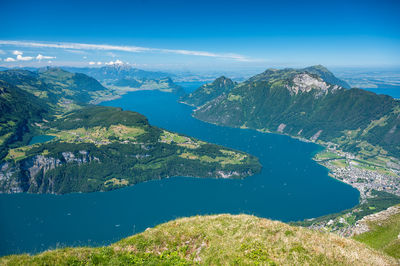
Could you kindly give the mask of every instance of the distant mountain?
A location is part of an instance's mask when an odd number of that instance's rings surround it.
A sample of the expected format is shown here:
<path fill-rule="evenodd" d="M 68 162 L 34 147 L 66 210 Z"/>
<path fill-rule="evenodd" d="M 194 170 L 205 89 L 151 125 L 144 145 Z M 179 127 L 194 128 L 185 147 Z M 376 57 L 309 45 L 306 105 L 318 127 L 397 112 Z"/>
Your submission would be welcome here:
<path fill-rule="evenodd" d="M 178 95 L 184 95 L 184 89 L 180 86 L 175 84 L 171 79 L 172 78 L 166 77 L 168 78 L 154 79 L 142 79 L 126 78 L 120 79 L 113 83 L 113 86 L 120 87 L 128 87 L 132 89 L 145 90 L 157 90 L 161 91 L 174 93 Z"/>
<path fill-rule="evenodd" d="M 200 106 L 213 99 L 223 94 L 229 93 L 229 91 L 237 84 L 230 79 L 222 76 L 210 84 L 206 84 L 202 86 L 195 91 L 189 94 L 182 97 L 181 100 L 184 103 L 194 106 Z"/>
<path fill-rule="evenodd" d="M 151 90 L 158 90 L 175 93 L 181 96 L 184 92 L 183 88 L 175 84 L 171 79 L 171 74 L 166 73 L 141 70 L 125 64 L 115 64 L 98 68 L 78 68 L 64 67 L 64 69 L 75 72 L 83 73 L 92 77 L 109 86 L 128 87 L 132 89 Z"/>
<path fill-rule="evenodd" d="M 0 79 L 8 83 L 18 87 L 39 97 L 47 100 L 55 105 L 63 105 L 63 102 L 67 101 L 72 101 L 76 103 L 88 103 L 94 96 L 105 93 L 109 90 L 101 85 L 97 80 L 84 74 L 78 73 L 72 73 L 59 68 L 55 68 L 45 67 L 34 72 L 26 70 L 14 69 L 4 71 L 0 71 Z"/>
<path fill-rule="evenodd" d="M 269 69 L 230 89 L 229 93 L 223 94 L 210 100 L 204 104 L 200 101 L 201 106 L 193 113 L 195 117 L 205 121 L 222 125 L 238 127 L 246 127 L 273 132 L 283 133 L 298 137 L 314 140 L 331 141 L 340 145 L 343 149 L 355 152 L 363 152 L 376 155 L 388 153 L 400 158 L 400 108 L 399 103 L 389 96 L 379 95 L 359 89 L 347 89 L 342 87 L 343 83 L 322 66 L 316 66 L 303 69 L 285 69 L 281 70 Z M 201 87 L 191 95 L 199 94 L 205 89 Z"/>
<path fill-rule="evenodd" d="M 346 83 L 346 82 L 335 77 L 328 69 L 321 65 L 313 66 L 301 69 L 296 69 L 288 68 L 279 70 L 277 69 L 268 69 L 264 72 L 256 75 L 248 80 L 252 82 L 259 81 L 274 81 L 275 79 L 279 80 L 286 79 L 292 79 L 296 75 L 306 73 L 313 74 L 319 77 L 324 81 L 332 85 L 337 85 L 341 87 L 349 89 L 350 85 Z"/>
<path fill-rule="evenodd" d="M 168 77 L 171 77 L 171 74 L 162 72 L 149 71 L 138 69 L 128 65 L 124 64 L 115 64 L 98 68 L 94 67 L 90 68 L 90 67 L 85 68 L 67 67 L 63 67 L 64 69 L 72 72 L 83 73 L 92 77 L 102 82 L 107 81 L 125 79 L 160 79 Z"/>

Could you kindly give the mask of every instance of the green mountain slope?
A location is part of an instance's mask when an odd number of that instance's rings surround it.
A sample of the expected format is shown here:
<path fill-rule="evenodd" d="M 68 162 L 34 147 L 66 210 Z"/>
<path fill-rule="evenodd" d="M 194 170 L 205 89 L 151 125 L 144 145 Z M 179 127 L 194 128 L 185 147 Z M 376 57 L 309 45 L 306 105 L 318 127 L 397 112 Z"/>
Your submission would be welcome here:
<path fill-rule="evenodd" d="M 0 121 L 0 159 L 4 158 L 10 145 L 14 144 L 21 141 L 25 133 L 29 131 L 31 124 L 42 120 L 47 114 L 48 105 L 40 99 L 12 85 L 0 80 L 0 114 L 1 112 Z"/>
<path fill-rule="evenodd" d="M 354 239 L 364 243 L 373 248 L 382 251 L 387 254 L 400 260 L 400 205 L 396 205 L 378 213 L 365 217 L 360 221 L 358 222 L 359 226 L 358 230 L 362 229 L 363 232 L 359 233 L 354 236 Z"/>
<path fill-rule="evenodd" d="M 110 93 L 108 89 L 104 87 L 95 79 L 83 74 L 77 73 L 71 73 L 59 68 L 53 68 L 47 67 L 34 72 L 17 69 L 2 71 L 0 73 L 0 79 L 21 89 L 31 93 L 36 96 L 47 101 L 55 108 L 64 109 L 67 107 L 73 108 L 73 104 L 84 104 L 93 99 Z"/>
<path fill-rule="evenodd" d="M 107 247 L 93 248 L 68 248 L 44 252 L 35 256 L 25 255 L 17 255 L 7 256 L 0 259 L 0 264 L 7 265 L 49 265 L 58 264 L 62 265 L 79 264 L 123 265 L 131 264 L 152 265 L 191 265 L 195 264 L 210 265 L 350 265 L 396 265 L 396 260 L 353 240 L 344 238 L 331 234 L 321 233 L 303 228 L 290 226 L 282 223 L 245 215 L 217 215 L 213 216 L 200 216 L 180 219 L 163 224 L 139 234 L 129 237 Z"/>
<path fill-rule="evenodd" d="M 229 92 L 236 84 L 236 83 L 229 79 L 223 76 L 217 78 L 212 84 L 206 84 L 202 86 L 191 94 L 183 96 L 180 100 L 184 103 L 194 106 L 200 106 L 213 99 L 221 95 Z"/>
<path fill-rule="evenodd" d="M 345 89 L 336 84 L 331 84 L 323 79 L 319 74 L 311 74 L 309 68 L 298 70 L 291 69 L 275 70 L 268 70 L 251 78 L 247 81 L 236 85 L 228 94 L 215 98 L 203 105 L 195 111 L 194 116 L 202 120 L 222 125 L 238 127 L 247 127 L 266 131 L 283 133 L 303 138 L 314 140 L 330 141 L 338 144 L 345 150 L 356 152 L 368 151 L 370 145 L 377 146 L 380 150 L 376 153 L 385 155 L 388 153 L 393 156 L 400 158 L 400 151 L 399 147 L 400 133 L 398 129 L 399 117 L 399 103 L 389 96 L 379 95 L 359 89 Z M 331 74 L 325 74 L 331 80 Z"/>

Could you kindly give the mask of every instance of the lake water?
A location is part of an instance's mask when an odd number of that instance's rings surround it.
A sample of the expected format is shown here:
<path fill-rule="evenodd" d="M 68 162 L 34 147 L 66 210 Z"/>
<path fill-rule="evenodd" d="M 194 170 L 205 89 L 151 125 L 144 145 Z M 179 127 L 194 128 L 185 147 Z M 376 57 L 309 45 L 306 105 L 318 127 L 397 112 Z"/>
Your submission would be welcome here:
<path fill-rule="evenodd" d="M 37 144 L 38 143 L 43 143 L 51 140 L 55 137 L 54 136 L 46 135 L 40 135 L 36 136 L 32 137 L 32 138 L 28 144 L 29 145 Z"/>
<path fill-rule="evenodd" d="M 177 103 L 175 95 L 154 91 L 140 91 L 126 94 L 122 98 L 103 104 L 109 106 L 117 106 L 127 110 L 137 111 L 147 116 L 151 124 L 170 130 L 196 137 L 200 139 L 248 152 L 260 158 L 263 168 L 262 173 L 240 180 L 205 179 L 178 177 L 142 183 L 134 186 L 114 191 L 83 194 L 78 193 L 65 195 L 38 195 L 24 194 L 0 195 L 0 255 L 24 252 L 37 252 L 51 248 L 76 245 L 104 245 L 178 217 L 200 214 L 233 213 L 231 214 L 246 213 L 283 221 L 301 220 L 341 211 L 357 204 L 359 195 L 358 191 L 349 186 L 329 177 L 327 170 L 310 159 L 321 148 L 314 144 L 301 142 L 282 135 L 264 134 L 255 131 L 215 126 L 197 120 L 191 117 L 192 107 Z"/>
<path fill-rule="evenodd" d="M 176 84 L 184 88 L 186 93 L 190 93 L 192 92 L 204 84 L 208 83 L 210 82 L 200 81 L 188 81 L 186 82 L 173 82 Z"/>
<path fill-rule="evenodd" d="M 392 98 L 400 99 L 400 86 L 390 86 L 392 87 L 388 87 L 370 88 L 362 88 L 365 90 L 371 91 L 377 94 L 383 94 L 388 95 L 394 97 Z"/>

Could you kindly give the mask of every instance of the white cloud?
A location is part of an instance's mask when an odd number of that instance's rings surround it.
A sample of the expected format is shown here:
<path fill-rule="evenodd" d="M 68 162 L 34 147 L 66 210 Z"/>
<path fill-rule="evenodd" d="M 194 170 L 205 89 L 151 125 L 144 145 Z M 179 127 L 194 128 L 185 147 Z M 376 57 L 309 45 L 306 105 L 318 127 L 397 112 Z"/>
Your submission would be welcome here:
<path fill-rule="evenodd" d="M 6 62 L 13 62 L 17 61 L 13 58 L 9 57 L 4 60 Z"/>
<path fill-rule="evenodd" d="M 69 50 L 67 49 L 63 51 L 76 54 L 86 54 L 86 52 L 85 51 L 77 50 Z"/>
<path fill-rule="evenodd" d="M 112 57 L 115 58 L 116 56 L 116 54 L 111 52 L 108 52 L 107 55 Z"/>
<path fill-rule="evenodd" d="M 38 54 L 36 57 L 36 59 L 40 61 L 40 60 L 47 59 L 54 59 L 57 57 L 49 56 L 45 56 L 41 54 Z"/>
<path fill-rule="evenodd" d="M 100 62 L 97 62 L 97 65 L 102 65 L 102 62 L 98 61 Z"/>
<path fill-rule="evenodd" d="M 12 52 L 14 53 L 12 54 L 17 55 L 22 55 L 23 53 L 23 52 L 16 50 Z"/>
<path fill-rule="evenodd" d="M 96 63 L 91 61 L 90 63 L 89 61 L 89 65 L 95 65 Z"/>
<path fill-rule="evenodd" d="M 125 63 L 118 59 L 115 61 L 111 61 L 107 63 L 104 64 L 106 65 L 121 65 Z"/>
<path fill-rule="evenodd" d="M 28 56 L 25 57 L 19 54 L 17 56 L 17 60 L 20 61 L 29 61 L 35 58 L 32 58 L 34 57 Z"/>
<path fill-rule="evenodd" d="M 204 51 L 185 50 L 177 49 L 169 49 L 153 48 L 134 46 L 124 46 L 101 44 L 96 44 L 74 43 L 46 43 L 36 42 L 16 41 L 0 40 L 0 45 L 12 45 L 21 47 L 50 48 L 72 49 L 77 51 L 82 50 L 97 50 L 118 51 L 127 52 L 142 53 L 146 52 L 155 53 L 170 53 L 175 54 L 196 56 L 209 57 L 228 59 L 239 61 L 252 61 L 252 60 L 242 55 L 229 53 L 215 53 Z"/>

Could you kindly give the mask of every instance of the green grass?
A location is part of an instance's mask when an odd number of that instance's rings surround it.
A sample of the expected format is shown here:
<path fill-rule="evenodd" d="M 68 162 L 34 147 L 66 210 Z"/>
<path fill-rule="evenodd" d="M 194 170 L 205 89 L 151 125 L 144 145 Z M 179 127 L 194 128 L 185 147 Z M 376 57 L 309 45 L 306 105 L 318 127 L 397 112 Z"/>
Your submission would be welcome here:
<path fill-rule="evenodd" d="M 9 132 L 1 136 L 0 137 L 0 145 L 2 145 L 6 139 L 7 140 L 13 133 L 11 132 Z"/>
<path fill-rule="evenodd" d="M 386 115 L 380 118 L 381 119 L 371 121 L 371 122 L 363 131 L 362 136 L 366 135 L 370 130 L 377 126 L 383 127 L 384 126 L 387 124 L 388 116 Z"/>
<path fill-rule="evenodd" d="M 177 145 L 182 147 L 191 149 L 195 149 L 199 148 L 202 144 L 206 144 L 206 143 L 202 141 L 196 140 L 192 138 L 180 135 L 179 134 L 170 132 L 163 130 L 162 135 L 161 133 L 159 142 L 170 144 L 177 144 Z"/>
<path fill-rule="evenodd" d="M 400 238 L 397 237 L 400 235 L 400 213 L 392 216 L 385 220 L 377 222 L 369 222 L 368 224 L 371 230 L 368 232 L 355 236 L 354 239 L 364 243 L 373 248 L 382 251 L 387 254 L 396 258 L 400 258 Z"/>
<path fill-rule="evenodd" d="M 33 146 L 38 146 L 36 145 L 32 145 L 28 146 L 24 146 L 12 149 L 9 149 L 8 154 L 5 159 L 6 160 L 11 160 L 18 161 L 23 159 L 26 158 L 26 152 L 30 150 Z"/>
<path fill-rule="evenodd" d="M 344 168 L 348 165 L 347 164 L 345 159 L 341 159 L 339 160 L 335 160 L 331 161 L 332 164 L 340 168 Z"/>
<path fill-rule="evenodd" d="M 239 95 L 229 94 L 227 99 L 230 101 L 241 101 L 243 97 Z"/>
<path fill-rule="evenodd" d="M 45 252 L 34 256 L 24 255 L 14 255 L 0 258 L 0 265 L 124 265 L 133 264 L 148 265 L 191 265 L 195 264 L 210 265 L 334 265 L 382 265 L 395 264 L 395 260 L 358 242 L 351 239 L 346 239 L 332 234 L 322 233 L 299 227 L 290 226 L 283 223 L 247 215 L 216 215 L 212 216 L 199 216 L 175 220 L 155 227 L 106 247 L 94 248 L 68 248 Z"/>
<path fill-rule="evenodd" d="M 178 155 L 182 158 L 193 160 L 200 160 L 201 162 L 208 163 L 218 163 L 222 165 L 222 166 L 229 165 L 239 165 L 244 163 L 247 156 L 233 151 L 224 150 L 220 150 L 221 154 L 221 156 L 217 156 L 214 158 L 207 155 L 198 155 L 192 152 L 185 152 Z"/>
<path fill-rule="evenodd" d="M 60 140 L 64 142 L 71 143 L 109 143 L 116 140 L 121 141 L 135 141 L 137 137 L 146 133 L 145 129 L 138 127 L 130 127 L 120 124 L 116 125 L 112 125 L 108 127 L 103 127 L 97 126 L 89 128 L 80 128 L 68 130 L 63 130 L 53 129 L 47 133 L 56 136 Z"/>
<path fill-rule="evenodd" d="M 325 150 L 321 152 L 316 154 L 314 158 L 317 160 L 328 160 L 337 159 L 344 158 L 340 156 L 335 153 L 331 152 L 327 150 Z"/>

